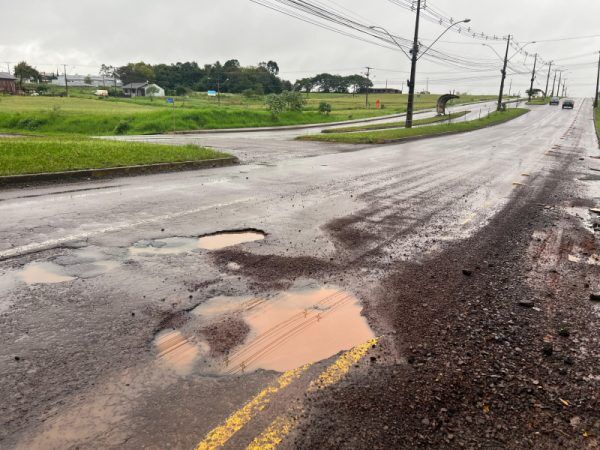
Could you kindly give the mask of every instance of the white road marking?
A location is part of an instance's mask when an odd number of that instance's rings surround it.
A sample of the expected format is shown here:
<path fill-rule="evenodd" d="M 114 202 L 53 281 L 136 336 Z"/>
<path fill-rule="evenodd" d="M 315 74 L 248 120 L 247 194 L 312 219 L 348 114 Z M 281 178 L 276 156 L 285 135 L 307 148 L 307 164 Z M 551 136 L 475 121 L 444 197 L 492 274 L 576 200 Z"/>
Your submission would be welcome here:
<path fill-rule="evenodd" d="M 82 240 L 96 235 L 115 232 L 152 223 L 169 220 L 199 213 L 210 209 L 231 206 L 236 204 L 248 202 L 255 198 L 245 198 L 226 203 L 220 203 L 184 211 L 158 216 L 151 218 L 120 224 L 76 234 L 72 234 L 61 238 L 52 239 L 38 243 L 33 243 L 9 249 L 9 250 L 0 251 L 0 260 L 14 257 L 55 247 L 67 242 Z"/>

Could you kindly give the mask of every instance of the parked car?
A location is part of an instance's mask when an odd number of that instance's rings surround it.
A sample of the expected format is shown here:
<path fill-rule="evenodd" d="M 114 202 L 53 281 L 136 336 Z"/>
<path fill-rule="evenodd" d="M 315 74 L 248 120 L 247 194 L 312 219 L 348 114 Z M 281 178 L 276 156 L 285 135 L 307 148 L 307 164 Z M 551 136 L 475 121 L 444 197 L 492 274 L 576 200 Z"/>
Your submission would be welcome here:
<path fill-rule="evenodd" d="M 559 97 L 552 97 L 549 104 L 558 106 L 560 104 L 560 100 Z"/>
<path fill-rule="evenodd" d="M 567 109 L 565 108 L 573 109 L 574 107 L 574 101 L 571 99 L 566 99 L 563 101 L 562 108 L 563 109 Z"/>

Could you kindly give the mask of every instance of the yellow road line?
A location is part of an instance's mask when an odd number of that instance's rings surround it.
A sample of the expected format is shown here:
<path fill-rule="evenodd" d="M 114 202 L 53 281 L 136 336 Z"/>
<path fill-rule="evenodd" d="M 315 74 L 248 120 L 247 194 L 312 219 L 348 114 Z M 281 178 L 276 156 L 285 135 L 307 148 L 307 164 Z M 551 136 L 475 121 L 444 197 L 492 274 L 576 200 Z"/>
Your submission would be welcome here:
<path fill-rule="evenodd" d="M 347 374 L 351 366 L 359 362 L 372 346 L 378 342 L 378 338 L 374 338 L 361 345 L 355 347 L 342 355 L 319 376 L 316 380 L 312 381 L 308 389 L 308 392 L 313 392 L 319 389 L 322 389 L 338 382 Z"/>
<path fill-rule="evenodd" d="M 378 342 L 378 338 L 374 338 L 344 353 L 332 364 L 316 379 L 311 382 L 307 390 L 310 393 L 325 388 L 338 382 L 349 372 L 350 368 L 364 357 L 370 348 Z M 248 445 L 247 450 L 271 450 L 276 448 L 291 431 L 294 427 L 297 420 L 287 415 L 283 415 L 278 417 L 258 436 Z"/>
<path fill-rule="evenodd" d="M 276 448 L 289 433 L 295 425 L 296 420 L 290 417 L 284 416 L 277 417 L 258 437 L 257 437 L 251 442 L 247 448 L 247 450 L 272 450 Z"/>
<path fill-rule="evenodd" d="M 266 388 L 233 414 L 221 425 L 209 432 L 205 438 L 196 446 L 196 450 L 209 450 L 216 449 L 223 446 L 229 439 L 249 422 L 254 416 L 265 408 L 277 392 L 291 384 L 295 380 L 301 376 L 310 366 L 310 363 L 299 368 L 286 372 L 278 378 L 275 384 Z"/>

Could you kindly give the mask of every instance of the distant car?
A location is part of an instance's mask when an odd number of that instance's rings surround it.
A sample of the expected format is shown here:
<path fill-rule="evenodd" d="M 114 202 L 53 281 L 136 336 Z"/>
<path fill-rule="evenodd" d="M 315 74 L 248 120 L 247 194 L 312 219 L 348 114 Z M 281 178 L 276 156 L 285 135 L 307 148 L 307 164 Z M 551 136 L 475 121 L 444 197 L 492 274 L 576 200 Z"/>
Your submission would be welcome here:
<path fill-rule="evenodd" d="M 558 106 L 560 104 L 560 100 L 559 97 L 552 97 L 549 104 Z"/>
<path fill-rule="evenodd" d="M 563 109 L 567 109 L 565 108 L 573 109 L 574 107 L 574 101 L 570 99 L 566 99 L 563 101 L 562 108 Z"/>

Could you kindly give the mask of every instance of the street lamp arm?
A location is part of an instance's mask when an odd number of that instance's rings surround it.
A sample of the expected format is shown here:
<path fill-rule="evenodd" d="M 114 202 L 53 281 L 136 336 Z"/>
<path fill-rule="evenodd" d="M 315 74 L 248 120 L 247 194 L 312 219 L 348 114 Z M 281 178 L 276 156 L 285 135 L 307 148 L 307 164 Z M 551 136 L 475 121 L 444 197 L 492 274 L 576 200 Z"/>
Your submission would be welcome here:
<path fill-rule="evenodd" d="M 417 59 L 418 60 L 428 52 L 433 46 L 435 44 L 453 27 L 459 24 L 464 23 L 469 23 L 471 19 L 466 19 L 461 21 L 460 21 L 453 24 L 446 28 L 433 42 Z"/>
<path fill-rule="evenodd" d="M 379 26 L 371 26 L 368 28 L 375 30 L 380 30 L 387 34 L 389 37 L 395 44 L 404 54 L 408 59 L 411 59 L 409 55 L 406 53 L 402 47 L 390 32 L 384 28 Z"/>

